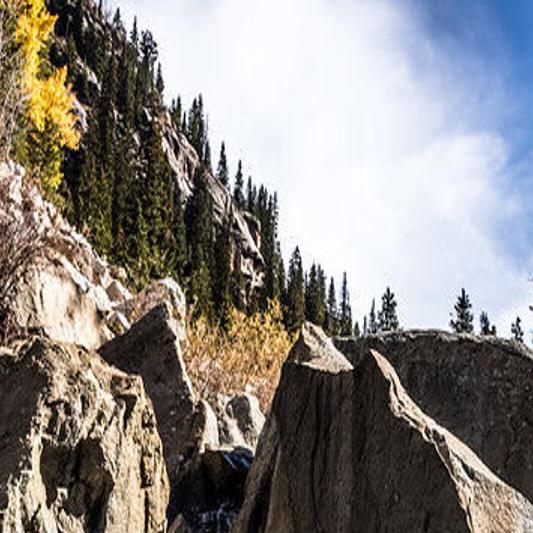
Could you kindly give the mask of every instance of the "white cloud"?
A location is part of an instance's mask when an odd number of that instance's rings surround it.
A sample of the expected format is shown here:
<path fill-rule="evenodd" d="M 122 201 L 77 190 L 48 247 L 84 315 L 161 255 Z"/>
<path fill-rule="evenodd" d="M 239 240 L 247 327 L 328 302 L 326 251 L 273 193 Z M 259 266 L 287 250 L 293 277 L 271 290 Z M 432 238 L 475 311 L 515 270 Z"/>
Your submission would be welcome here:
<path fill-rule="evenodd" d="M 224 135 L 232 162 L 242 156 L 247 170 L 279 191 L 281 206 L 281 235 L 286 254 L 298 242 L 307 261 L 320 260 L 329 272 L 339 276 L 343 269 L 348 270 L 353 302 L 359 315 L 369 308 L 372 296 L 379 296 L 387 283 L 398 293 L 402 322 L 412 326 L 447 326 L 456 293 L 465 285 L 478 309 L 485 308 L 506 334 L 510 328 L 509 318 L 520 311 L 527 324 L 528 263 L 515 259 L 501 240 L 504 229 L 520 223 L 523 210 L 521 195 L 508 195 L 510 146 L 498 131 L 499 121 L 507 106 L 502 75 L 505 65 L 457 48 L 457 43 L 435 40 L 425 29 L 422 19 L 399 2 L 372 0 L 203 0 L 158 0 L 147 3 L 136 0 L 116 0 L 129 17 L 138 11 L 143 26 L 151 27 L 159 41 L 169 95 L 177 90 L 189 100 L 201 90 L 209 110 L 213 153 L 217 155 L 219 142 Z"/>

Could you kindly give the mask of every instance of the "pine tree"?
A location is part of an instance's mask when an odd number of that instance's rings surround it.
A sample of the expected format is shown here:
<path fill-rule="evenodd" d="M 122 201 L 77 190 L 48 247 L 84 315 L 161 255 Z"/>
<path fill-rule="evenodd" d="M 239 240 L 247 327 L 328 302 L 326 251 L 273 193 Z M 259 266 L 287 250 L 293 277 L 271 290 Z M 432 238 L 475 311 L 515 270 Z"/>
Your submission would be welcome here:
<path fill-rule="evenodd" d="M 118 84 L 118 89 L 116 97 L 116 107 L 120 117 L 120 127 L 118 128 L 117 151 L 115 161 L 115 177 L 112 190 L 112 237 L 113 241 L 112 250 L 113 259 L 120 264 L 127 264 L 127 226 L 133 227 L 133 220 L 127 220 L 128 211 L 127 204 L 128 191 L 132 186 L 132 182 L 135 171 L 136 148 L 134 133 L 134 104 L 133 69 L 131 51 L 128 47 L 124 46 L 119 63 Z"/>
<path fill-rule="evenodd" d="M 336 293 L 334 280 L 331 276 L 328 290 L 327 307 L 325 324 L 326 332 L 331 336 L 337 336 L 339 333 L 339 327 L 338 312 L 336 298 Z"/>
<path fill-rule="evenodd" d="M 468 296 L 464 288 L 463 288 L 460 295 L 458 297 L 457 302 L 454 307 L 455 313 L 455 321 L 453 318 L 450 322 L 451 328 L 458 333 L 473 333 L 473 315 L 471 311 L 472 305 Z"/>
<path fill-rule="evenodd" d="M 385 332 L 398 330 L 399 326 L 396 309 L 397 304 L 394 293 L 393 294 L 388 286 L 382 297 L 382 308 L 378 316 L 379 325 L 378 326 L 379 330 Z"/>
<path fill-rule="evenodd" d="M 378 324 L 376 316 L 375 305 L 375 299 L 373 299 L 372 302 L 370 312 L 368 318 L 368 334 L 373 335 L 377 333 L 378 331 Z"/>
<path fill-rule="evenodd" d="M 262 311 L 267 310 L 270 300 L 279 300 L 281 292 L 281 286 L 279 262 L 281 261 L 280 245 L 278 241 L 278 216 L 277 197 L 274 195 L 268 198 L 264 203 L 260 218 L 261 228 L 261 245 L 260 249 L 265 265 L 265 275 L 262 289 L 259 294 L 259 306 Z"/>
<path fill-rule="evenodd" d="M 249 176 L 247 181 L 246 204 L 246 210 L 250 213 L 254 214 L 256 211 L 256 201 L 257 191 L 253 183 L 252 178 L 253 177 Z"/>
<path fill-rule="evenodd" d="M 181 131 L 182 125 L 182 116 L 183 110 L 182 106 L 181 97 L 178 95 L 177 99 L 173 99 L 170 110 L 170 114 L 175 128 L 179 131 Z"/>
<path fill-rule="evenodd" d="M 511 325 L 511 331 L 513 340 L 517 341 L 519 343 L 524 343 L 524 334 L 523 330 L 521 326 L 521 318 L 517 317 L 515 322 Z"/>
<path fill-rule="evenodd" d="M 212 199 L 207 186 L 204 169 L 200 167 L 195 171 L 193 193 L 188 202 L 185 213 L 186 232 L 189 249 L 189 268 L 191 277 L 197 276 L 201 278 L 197 283 L 197 288 L 201 289 L 203 296 L 207 294 L 211 300 L 211 295 L 204 286 L 207 281 L 211 287 L 210 274 L 213 270 L 212 266 L 213 258 L 213 239 L 214 235 L 213 224 L 213 214 Z M 202 309 L 208 310 L 212 309 L 211 301 L 200 304 Z M 197 273 L 201 268 L 205 268 L 207 272 Z M 193 294 L 200 296 L 193 289 Z"/>
<path fill-rule="evenodd" d="M 140 45 L 141 62 L 144 67 L 150 75 L 151 80 L 153 83 L 155 66 L 158 58 L 158 48 L 157 44 L 150 31 L 143 31 L 141 36 Z"/>
<path fill-rule="evenodd" d="M 285 324 L 288 331 L 292 333 L 298 331 L 302 326 L 305 316 L 304 276 L 300 252 L 298 247 L 296 247 L 291 257 L 289 265 L 287 284 L 285 319 Z"/>
<path fill-rule="evenodd" d="M 171 272 L 175 261 L 173 254 L 175 247 L 172 231 L 173 209 L 173 179 L 169 164 L 162 147 L 162 134 L 160 121 L 155 107 L 151 109 L 152 118 L 145 127 L 141 139 L 144 181 L 143 186 L 143 210 L 148 229 L 148 243 L 150 250 L 149 264 L 151 277 L 162 277 Z"/>
<path fill-rule="evenodd" d="M 496 336 L 497 332 L 496 331 L 496 326 L 491 324 L 487 313 L 483 311 L 480 315 L 480 332 L 482 336 Z"/>
<path fill-rule="evenodd" d="M 155 86 L 158 94 L 162 102 L 165 86 L 162 72 L 162 68 L 161 63 L 158 63 L 157 73 Z"/>
<path fill-rule="evenodd" d="M 352 312 L 350 304 L 350 300 L 347 281 L 347 275 L 345 271 L 343 275 L 343 280 L 341 292 L 340 313 L 340 336 L 351 336 L 353 331 L 352 316 Z"/>
<path fill-rule="evenodd" d="M 229 177 L 227 160 L 225 148 L 225 144 L 226 143 L 222 142 L 220 152 L 219 160 L 217 170 L 217 178 L 223 185 L 227 187 L 229 182 Z"/>
<path fill-rule="evenodd" d="M 231 297 L 233 306 L 240 311 L 245 311 L 245 303 L 246 293 L 245 282 L 241 267 L 241 258 L 239 250 L 237 248 L 234 259 L 230 285 Z"/>
<path fill-rule="evenodd" d="M 213 300 L 212 295 L 210 273 L 205 261 L 201 260 L 197 268 L 192 272 L 191 280 L 192 308 L 192 314 L 193 318 L 205 317 L 209 320 L 213 320 Z"/>
<path fill-rule="evenodd" d="M 187 248 L 186 231 L 184 213 L 179 186 L 174 188 L 173 217 L 172 231 L 174 236 L 175 247 L 173 271 L 181 281 L 185 275 L 187 264 Z"/>
<path fill-rule="evenodd" d="M 214 271 L 212 276 L 213 284 L 213 301 L 215 314 L 223 327 L 228 326 L 232 299 L 231 290 L 231 261 L 232 257 L 231 248 L 231 226 L 233 215 L 228 212 L 222 225 L 217 231 L 214 248 L 214 262 L 213 260 Z"/>
<path fill-rule="evenodd" d="M 305 319 L 321 327 L 324 325 L 326 313 L 325 290 L 325 277 L 322 268 L 318 265 L 313 264 L 307 277 L 305 296 Z"/>
<path fill-rule="evenodd" d="M 189 113 L 187 136 L 189 140 L 199 156 L 200 160 L 204 161 L 205 147 L 207 139 L 207 130 L 206 121 L 204 115 L 202 94 L 194 99 Z"/>
<path fill-rule="evenodd" d="M 209 140 L 206 140 L 204 148 L 203 163 L 204 167 L 207 169 L 209 173 L 212 173 L 211 152 Z"/>
<path fill-rule="evenodd" d="M 139 38 L 138 27 L 137 16 L 134 17 L 134 18 L 132 30 L 130 36 L 131 43 L 136 54 L 137 56 L 139 53 Z"/>
<path fill-rule="evenodd" d="M 240 209 L 244 208 L 244 192 L 243 194 L 244 181 L 242 169 L 242 163 L 239 159 L 237 172 L 235 178 L 234 189 L 233 194 L 233 198 L 237 207 Z"/>
<path fill-rule="evenodd" d="M 114 15 L 113 20 L 113 24 L 118 31 L 123 31 L 124 29 L 122 22 L 121 14 L 119 8 L 117 8 Z"/>

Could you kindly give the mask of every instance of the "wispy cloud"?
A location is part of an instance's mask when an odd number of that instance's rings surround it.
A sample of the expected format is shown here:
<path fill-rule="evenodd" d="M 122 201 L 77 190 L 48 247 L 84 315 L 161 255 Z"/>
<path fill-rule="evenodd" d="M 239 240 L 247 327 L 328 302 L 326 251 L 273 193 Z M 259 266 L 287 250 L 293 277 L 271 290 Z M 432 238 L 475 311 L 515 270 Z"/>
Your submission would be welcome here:
<path fill-rule="evenodd" d="M 151 2 L 120 0 L 119 4 L 129 17 L 138 11 L 144 25 L 151 27 L 159 41 L 169 95 L 179 92 L 189 100 L 201 90 L 209 110 L 211 136 L 216 145 L 224 136 L 233 162 L 242 157 L 249 172 L 279 191 L 281 206 L 281 232 L 286 254 L 298 242 L 307 261 L 320 260 L 329 272 L 339 275 L 344 268 L 348 271 L 355 308 L 359 315 L 369 308 L 372 296 L 379 296 L 388 283 L 398 292 L 402 322 L 412 326 L 447 326 L 455 295 L 463 285 L 470 291 L 477 309 L 484 308 L 495 318 L 503 334 L 508 332 L 511 318 L 519 311 L 527 320 L 528 274 L 532 264 L 524 242 L 527 210 L 521 188 L 530 182 L 527 171 L 510 165 L 514 147 L 501 130 L 514 107 L 505 83 L 506 54 L 486 56 L 448 36 L 438 39 L 414 3 L 373 0 L 272 0 L 268 2 L 244 0 L 159 0 Z"/>

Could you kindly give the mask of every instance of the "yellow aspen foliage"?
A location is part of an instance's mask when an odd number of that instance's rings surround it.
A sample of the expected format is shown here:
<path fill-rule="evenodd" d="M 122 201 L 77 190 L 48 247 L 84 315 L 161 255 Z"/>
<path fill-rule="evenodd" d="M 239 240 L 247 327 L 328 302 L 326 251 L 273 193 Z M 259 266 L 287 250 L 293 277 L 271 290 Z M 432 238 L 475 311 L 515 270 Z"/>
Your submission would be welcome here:
<path fill-rule="evenodd" d="M 15 38 L 22 52 L 22 85 L 27 97 L 27 109 L 28 131 L 26 138 L 26 156 L 29 162 L 41 176 L 45 189 L 53 191 L 57 189 L 62 179 L 61 168 L 64 146 L 75 150 L 79 143 L 79 133 L 76 127 L 77 118 L 74 112 L 74 96 L 67 82 L 67 68 L 53 69 L 47 59 L 48 44 L 57 19 L 48 12 L 43 0 L 15 0 L 17 12 Z"/>
<path fill-rule="evenodd" d="M 204 398 L 214 401 L 217 393 L 231 394 L 248 390 L 259 398 L 262 408 L 266 409 L 270 403 L 279 380 L 280 372 L 294 339 L 287 333 L 282 321 L 282 313 L 279 303 L 271 301 L 266 311 L 249 316 L 235 309 L 231 309 L 229 326 L 226 332 L 210 325 L 206 319 L 202 318 L 188 324 L 188 345 L 185 351 L 186 366 L 195 387 Z"/>

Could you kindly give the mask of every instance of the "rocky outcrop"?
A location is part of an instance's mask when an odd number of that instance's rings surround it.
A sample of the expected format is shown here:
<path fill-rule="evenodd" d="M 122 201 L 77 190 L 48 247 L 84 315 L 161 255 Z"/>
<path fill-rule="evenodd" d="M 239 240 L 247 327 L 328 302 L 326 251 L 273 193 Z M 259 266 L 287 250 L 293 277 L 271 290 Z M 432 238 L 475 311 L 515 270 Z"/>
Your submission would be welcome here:
<path fill-rule="evenodd" d="M 247 294 L 253 288 L 262 286 L 264 273 L 264 261 L 261 254 L 260 227 L 258 220 L 252 215 L 240 209 L 236 206 L 228 189 L 209 172 L 205 171 L 205 178 L 208 190 L 212 199 L 214 220 L 220 225 L 229 213 L 233 217 L 231 226 L 233 267 L 240 269 L 247 286 Z M 184 199 L 189 197 L 193 190 L 193 177 L 200 164 L 198 155 L 185 136 L 174 128 L 168 114 L 163 123 L 163 146 L 169 162 L 174 173 L 175 179 Z"/>
<path fill-rule="evenodd" d="M 221 423 L 208 403 L 198 398 L 194 391 L 186 371 L 180 347 L 181 317 L 174 312 L 176 308 L 168 304 L 161 304 L 132 326 L 130 330 L 102 346 L 99 352 L 105 360 L 124 371 L 141 377 L 148 395 L 152 399 L 170 480 L 171 490 L 170 502 L 167 514 L 174 531 L 219 532 L 228 531 L 242 503 L 245 482 L 253 455 L 249 446 L 241 448 L 240 443 L 253 442 L 257 436 L 260 414 L 257 400 L 247 395 L 236 396 L 227 404 L 233 407 L 228 409 L 232 416 L 226 415 L 225 421 L 231 420 L 235 426 L 237 435 L 232 442 L 220 442 L 219 431 Z"/>
<path fill-rule="evenodd" d="M 166 527 L 166 510 L 169 495 L 168 480 L 152 404 L 146 395 L 140 378 L 129 376 L 109 366 L 95 353 L 70 345 L 55 344 L 45 339 L 33 339 L 14 350 L 0 353 L 0 530 L 8 532 L 113 532 L 136 531 L 163 533 Z"/>
<path fill-rule="evenodd" d="M 389 360 L 409 394 L 421 409 L 468 445 L 495 474 L 533 501 L 533 395 L 533 357 L 528 349 L 514 342 L 488 337 L 484 338 L 433 331 L 412 331 L 387 334 L 355 340 L 338 340 L 337 347 L 355 364 L 365 357 L 370 349 L 376 349 Z"/>
<path fill-rule="evenodd" d="M 115 335 L 123 333 L 136 321 L 162 302 L 168 303 L 175 314 L 182 318 L 179 322 L 179 337 L 184 340 L 185 297 L 179 285 L 172 279 L 154 280 L 138 294 L 133 294 L 127 289 L 128 276 L 124 270 L 110 265 L 94 251 L 88 241 L 68 224 L 53 205 L 43 200 L 38 190 L 29 184 L 23 187 L 24 171 L 14 165 L 0 164 L 0 183 L 7 181 L 10 189 L 9 208 L 14 217 L 19 216 L 25 204 L 31 204 L 32 218 L 27 223 L 33 225 L 38 233 L 45 236 L 30 263 L 16 284 L 10 309 L 15 322 L 25 331 L 39 331 L 51 339 L 61 342 L 78 344 L 90 349 L 96 349 Z"/>
<path fill-rule="evenodd" d="M 208 420 L 208 414 L 200 409 L 184 364 L 179 343 L 179 329 L 178 320 L 173 316 L 171 307 L 166 303 L 154 309 L 132 326 L 130 330 L 102 346 L 99 351 L 106 361 L 128 373 L 137 375 L 142 378 L 146 390 L 153 403 L 170 479 L 173 484 L 179 476 L 184 463 L 200 450 L 204 428 Z"/>
<path fill-rule="evenodd" d="M 229 397 L 219 396 L 217 413 L 218 417 L 218 425 L 220 444 L 224 446 L 241 447 L 246 447 L 255 452 L 259 436 L 264 425 L 265 418 L 260 409 L 259 401 L 254 395 L 243 393 Z"/>
<path fill-rule="evenodd" d="M 526 533 L 533 529 L 533 506 L 525 498 L 494 475 L 466 445 L 420 410 L 404 390 L 392 366 L 375 351 L 367 351 L 355 368 L 316 327 L 307 325 L 283 368 L 280 384 L 258 446 L 258 450 L 247 484 L 245 502 L 233 532 L 316 532 L 331 531 L 361 533 L 392 531 Z"/>

